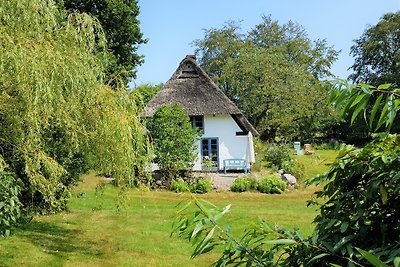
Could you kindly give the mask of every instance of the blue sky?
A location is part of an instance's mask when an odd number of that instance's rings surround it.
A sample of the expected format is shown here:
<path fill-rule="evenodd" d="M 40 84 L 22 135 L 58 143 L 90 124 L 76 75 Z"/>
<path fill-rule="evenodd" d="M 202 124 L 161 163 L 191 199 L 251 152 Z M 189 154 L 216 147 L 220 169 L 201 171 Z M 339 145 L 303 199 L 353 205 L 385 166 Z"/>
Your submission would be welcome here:
<path fill-rule="evenodd" d="M 281 24 L 291 20 L 297 22 L 305 28 L 311 39 L 326 39 L 328 44 L 341 51 L 339 58 L 332 68 L 332 73 L 341 78 L 346 78 L 351 72 L 347 70 L 353 63 L 353 59 L 349 54 L 350 48 L 354 40 L 360 37 L 368 25 L 376 25 L 383 13 L 400 11 L 400 0 L 303 0 L 206 0 L 194 1 L 172 0 L 139 0 L 140 12 L 139 18 L 140 22 L 140 27 L 148 43 L 143 45 L 139 49 L 139 53 L 144 55 L 145 63 L 138 68 L 137 79 L 131 83 L 131 87 L 147 83 L 157 84 L 167 81 L 176 69 L 180 61 L 188 54 L 194 54 L 195 47 L 191 44 L 194 40 L 203 38 L 204 34 L 203 29 L 221 28 L 225 22 L 231 20 L 242 21 L 242 28 L 245 33 L 261 21 L 261 16 L 270 14 L 274 20 L 278 20 Z"/>

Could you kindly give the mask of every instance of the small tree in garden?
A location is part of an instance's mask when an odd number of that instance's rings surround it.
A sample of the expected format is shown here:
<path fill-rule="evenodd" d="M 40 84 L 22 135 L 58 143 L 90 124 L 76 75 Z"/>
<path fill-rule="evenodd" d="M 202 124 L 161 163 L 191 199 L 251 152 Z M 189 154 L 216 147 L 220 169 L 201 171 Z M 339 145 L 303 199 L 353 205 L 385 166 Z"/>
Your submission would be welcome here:
<path fill-rule="evenodd" d="M 180 171 L 189 171 L 193 166 L 196 155 L 195 152 L 195 143 L 197 135 L 197 130 L 193 129 L 188 116 L 183 108 L 177 103 L 175 103 L 169 106 L 162 106 L 156 110 L 153 117 L 148 122 L 148 128 L 152 136 L 155 152 L 155 157 L 154 162 L 158 164 L 162 172 L 166 175 L 169 180 L 179 176 Z"/>

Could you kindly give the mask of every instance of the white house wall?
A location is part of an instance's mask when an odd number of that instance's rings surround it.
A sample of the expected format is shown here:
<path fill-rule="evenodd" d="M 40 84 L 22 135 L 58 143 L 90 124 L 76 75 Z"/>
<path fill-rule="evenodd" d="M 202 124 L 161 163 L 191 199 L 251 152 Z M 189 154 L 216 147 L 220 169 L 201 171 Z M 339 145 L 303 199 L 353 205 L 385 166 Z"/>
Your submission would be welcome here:
<path fill-rule="evenodd" d="M 222 170 L 223 168 L 223 159 L 246 159 L 249 144 L 249 140 L 248 136 L 244 135 L 237 136 L 236 133 L 242 131 L 230 115 L 204 115 L 204 132 L 202 138 L 218 138 L 219 160 L 219 169 Z M 198 155 L 197 159 L 193 168 L 195 170 L 201 170 L 201 163 L 200 140 L 198 143 Z"/>

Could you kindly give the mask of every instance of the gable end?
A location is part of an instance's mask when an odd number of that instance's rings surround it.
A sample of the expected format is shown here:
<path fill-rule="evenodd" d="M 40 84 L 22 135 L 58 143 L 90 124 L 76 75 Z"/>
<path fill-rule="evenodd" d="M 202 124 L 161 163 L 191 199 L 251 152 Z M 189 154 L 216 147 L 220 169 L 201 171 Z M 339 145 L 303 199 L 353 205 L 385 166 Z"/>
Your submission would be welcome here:
<path fill-rule="evenodd" d="M 248 135 L 249 132 L 241 122 L 238 117 L 234 114 L 231 114 L 231 116 L 236 123 L 239 127 L 242 130 L 238 132 L 236 132 L 237 137 L 238 136 L 243 136 Z"/>

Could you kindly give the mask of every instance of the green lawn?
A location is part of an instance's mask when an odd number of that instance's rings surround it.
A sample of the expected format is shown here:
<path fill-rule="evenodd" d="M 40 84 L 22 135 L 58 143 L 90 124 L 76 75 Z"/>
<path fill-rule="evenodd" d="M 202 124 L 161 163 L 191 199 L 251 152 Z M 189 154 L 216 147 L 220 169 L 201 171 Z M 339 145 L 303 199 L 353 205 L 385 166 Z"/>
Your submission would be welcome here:
<path fill-rule="evenodd" d="M 96 197 L 95 188 L 101 178 L 89 174 L 80 185 L 73 191 L 73 195 L 69 204 L 69 211 L 56 215 L 35 217 L 32 222 L 13 232 L 11 237 L 0 239 L 0 266 L 209 266 L 218 255 L 212 254 L 191 260 L 190 256 L 192 249 L 187 241 L 170 236 L 171 226 L 177 211 L 176 205 L 182 201 L 190 201 L 191 195 L 181 195 L 170 192 L 147 192 L 132 190 L 126 194 L 126 208 L 119 212 L 116 210 L 118 189 L 110 185 L 106 186 L 103 197 Z M 306 208 L 306 200 L 312 196 L 313 187 L 305 190 L 290 192 L 280 195 L 268 195 L 257 193 L 237 193 L 225 192 L 211 193 L 199 196 L 221 207 L 232 203 L 232 211 L 225 216 L 223 223 L 231 225 L 235 233 L 239 233 L 251 224 L 256 223 L 258 219 L 262 218 L 272 224 L 278 224 L 288 228 L 299 227 L 304 234 L 310 234 L 313 227 L 311 223 L 316 213 L 314 208 Z M 310 160 L 310 164 L 314 165 L 312 157 L 305 157 L 301 160 Z M 321 161 L 317 164 L 324 166 Z"/>
<path fill-rule="evenodd" d="M 294 155 L 293 157 L 297 160 L 302 164 L 304 165 L 305 173 L 305 178 L 308 179 L 314 177 L 319 174 L 321 174 L 329 170 L 330 166 L 338 155 L 339 151 L 335 150 L 318 150 L 312 155 L 306 155 L 300 156 Z"/>

